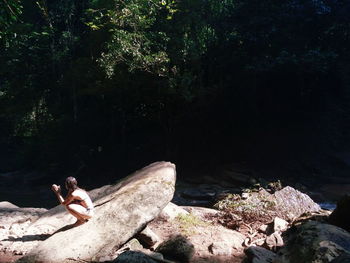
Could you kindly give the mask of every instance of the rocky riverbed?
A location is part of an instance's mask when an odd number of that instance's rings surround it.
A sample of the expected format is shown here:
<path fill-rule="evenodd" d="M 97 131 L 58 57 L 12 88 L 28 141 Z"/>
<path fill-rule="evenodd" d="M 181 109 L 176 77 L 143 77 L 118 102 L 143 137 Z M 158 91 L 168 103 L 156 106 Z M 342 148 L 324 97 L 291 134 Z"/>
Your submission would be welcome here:
<path fill-rule="evenodd" d="M 217 198 L 228 193 L 239 193 L 244 189 L 252 186 L 256 184 L 265 187 L 271 182 L 280 180 L 281 184 L 291 186 L 302 192 L 306 193 L 310 196 L 325 209 L 331 210 L 335 208 L 336 203 L 344 193 L 350 193 L 350 180 L 346 177 L 334 177 L 330 178 L 322 176 L 311 178 L 307 175 L 301 179 L 296 179 L 287 175 L 264 175 L 252 169 L 235 164 L 228 167 L 223 167 L 214 172 L 199 175 L 194 173 L 183 175 L 180 174 L 177 179 L 175 193 L 172 202 L 179 205 L 185 205 L 211 207 Z M 0 173 L 0 200 L 8 201 L 22 207 L 38 207 L 51 208 L 57 204 L 57 200 L 53 195 L 50 187 L 52 183 L 62 181 L 62 178 L 31 171 L 16 171 L 14 172 Z M 96 189 L 96 184 L 91 184 L 90 186 L 83 185 L 88 189 L 93 185 Z M 111 180 L 107 180 L 109 185 Z"/>
<path fill-rule="evenodd" d="M 206 181 L 194 187 L 194 182 L 176 182 L 174 164 L 160 162 L 149 165 L 115 184 L 102 186 L 89 192 L 96 207 L 96 216 L 86 224 L 75 228 L 70 227 L 74 220 L 60 205 L 51 209 L 37 208 L 20 208 L 8 202 L 0 202 L 0 262 L 95 262 L 143 262 L 147 263 L 160 262 L 262 262 L 346 262 L 338 260 L 348 259 L 350 254 L 350 235 L 347 231 L 336 226 L 340 224 L 344 229 L 344 217 L 349 216 L 347 202 L 329 219 L 330 211 L 325 211 L 307 195 L 290 186 L 284 187 L 278 182 L 263 187 L 248 176 L 239 178 L 243 184 L 254 183 L 252 187 L 237 187 L 236 180 L 227 181 L 224 185 Z M 300 246 L 308 248 L 307 253 L 302 254 Z M 75 240 L 74 244 L 67 245 L 68 240 Z"/>

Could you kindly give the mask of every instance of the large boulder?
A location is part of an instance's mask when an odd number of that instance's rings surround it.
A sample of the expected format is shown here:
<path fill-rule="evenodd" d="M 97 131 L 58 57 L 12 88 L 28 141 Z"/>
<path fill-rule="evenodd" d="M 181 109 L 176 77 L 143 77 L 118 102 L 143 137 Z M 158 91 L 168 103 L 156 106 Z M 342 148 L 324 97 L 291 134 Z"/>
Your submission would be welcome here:
<path fill-rule="evenodd" d="M 13 204 L 6 201 L 2 202 L 0 202 L 0 225 L 2 226 L 0 229 L 6 229 L 10 228 L 15 224 L 20 224 L 26 222 L 33 222 L 35 221 L 47 211 L 47 209 L 43 208 L 20 208 L 17 206 Z M 1 235 L 0 235 L 1 238 L 3 236 Z"/>
<path fill-rule="evenodd" d="M 149 222 L 154 219 L 171 200 L 174 193 L 176 176 L 175 165 L 168 162 L 156 162 L 142 169 L 127 177 L 116 185 L 108 186 L 93 193 L 93 197 L 95 208 L 95 216 L 87 223 L 78 227 L 73 228 L 66 230 L 65 227 L 41 243 L 27 255 L 20 260 L 20 262 L 47 262 L 56 263 L 71 262 L 72 260 L 81 261 L 97 261 L 117 249 L 128 240 L 142 229 Z M 29 230 L 31 231 L 43 223 L 52 224 L 56 229 L 69 222 L 73 219 L 67 212 L 63 212 L 61 208 L 55 208 L 49 211 L 32 226 Z"/>
<path fill-rule="evenodd" d="M 331 262 L 341 256 L 343 257 L 350 252 L 350 233 L 338 227 L 328 224 L 312 221 L 296 226 L 287 232 L 286 231 L 287 237 L 286 245 L 278 252 L 279 258 L 276 262 L 281 263 L 297 263 L 301 262 L 306 263 L 327 262 Z"/>
<path fill-rule="evenodd" d="M 68 225 L 73 223 L 77 220 L 66 211 L 65 206 L 59 205 L 49 210 L 43 214 L 32 224 L 27 228 L 26 235 L 51 234 L 58 230 L 63 229 Z M 89 191 L 89 195 L 96 206 L 100 201 L 116 192 L 120 187 L 121 189 L 124 180 L 115 185 L 106 185 L 102 187 Z M 53 198 L 57 198 L 54 195 L 53 193 Z M 129 178 L 125 178 L 126 181 Z"/>
<path fill-rule="evenodd" d="M 189 207 L 183 207 L 191 213 L 186 214 L 180 213 L 175 219 L 166 219 L 159 217 L 147 225 L 149 228 L 158 235 L 163 242 L 155 250 L 163 254 L 166 259 L 173 259 L 182 262 L 190 261 L 196 262 L 199 257 L 202 262 L 219 262 L 218 258 L 223 262 L 231 262 L 230 259 L 242 254 L 243 244 L 246 237 L 242 234 L 234 230 L 228 229 L 224 227 L 210 216 L 218 214 L 212 209 Z M 195 253 L 192 258 L 192 249 Z"/>
<path fill-rule="evenodd" d="M 0 251 L 5 251 L 8 253 L 17 254 L 21 255 L 33 248 L 37 244 L 38 240 L 44 240 L 47 236 L 42 234 L 37 236 L 29 235 L 24 235 L 28 227 L 47 211 L 47 209 L 41 208 L 20 208 L 17 206 L 6 201 L 0 202 Z"/>
<path fill-rule="evenodd" d="M 5 251 L 9 253 L 22 255 L 26 254 L 34 248 L 41 242 L 49 237 L 58 230 L 68 229 L 69 224 L 74 223 L 76 219 L 68 213 L 62 205 L 59 205 L 49 210 L 42 208 L 20 208 L 15 205 L 5 201 L 0 203 L 0 227 L 0 240 L 0 251 Z M 90 197 L 96 202 L 100 199 L 110 194 L 115 190 L 113 185 L 107 185 L 89 192 Z M 52 198 L 56 198 L 52 192 Z"/>
<path fill-rule="evenodd" d="M 291 221 L 305 213 L 319 212 L 321 210 L 320 206 L 316 203 L 307 195 L 291 187 L 288 186 L 272 194 L 262 188 L 254 191 L 248 191 L 241 194 L 243 195 L 233 194 L 229 195 L 215 204 L 214 207 L 225 212 L 222 220 L 225 225 L 233 227 L 237 222 L 246 221 L 249 223 L 269 223 L 273 218 L 278 217 L 288 221 Z M 231 217 L 227 217 L 227 214 L 231 214 Z"/>
<path fill-rule="evenodd" d="M 304 194 L 297 190 L 289 186 L 287 186 L 273 194 L 276 203 L 276 207 L 279 209 L 281 214 L 285 215 L 283 219 L 291 220 L 300 216 L 305 213 L 317 212 L 321 210 L 320 206 L 311 199 L 308 195 Z"/>
<path fill-rule="evenodd" d="M 336 209 L 333 211 L 329 218 L 329 222 L 348 231 L 350 231 L 350 195 L 347 195 L 342 197 L 342 199 L 338 201 Z"/>
<path fill-rule="evenodd" d="M 10 209 L 19 208 L 19 207 L 7 201 L 4 201 L 0 202 L 0 210 L 6 209 Z"/>

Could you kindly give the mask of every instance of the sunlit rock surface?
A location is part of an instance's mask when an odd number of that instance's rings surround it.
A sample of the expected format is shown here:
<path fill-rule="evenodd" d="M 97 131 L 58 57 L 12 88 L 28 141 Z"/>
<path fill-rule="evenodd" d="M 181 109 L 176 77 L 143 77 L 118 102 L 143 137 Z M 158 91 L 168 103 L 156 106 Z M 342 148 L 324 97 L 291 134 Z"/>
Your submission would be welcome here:
<path fill-rule="evenodd" d="M 139 231 L 150 221 L 156 217 L 169 202 L 173 198 L 176 176 L 175 165 L 167 162 L 158 162 L 150 165 L 127 177 L 116 185 L 105 187 L 103 192 L 99 191 L 94 197 L 95 215 L 88 223 L 68 230 L 57 233 L 42 242 L 25 257 L 21 258 L 19 262 L 71 262 L 72 260 L 97 261 L 102 257 L 104 257 L 118 248 Z M 69 214 L 58 207 L 49 211 L 38 220 L 33 227 L 42 224 L 50 224 L 51 220 L 55 228 L 71 221 Z M 64 223 L 57 223 L 62 220 Z"/>

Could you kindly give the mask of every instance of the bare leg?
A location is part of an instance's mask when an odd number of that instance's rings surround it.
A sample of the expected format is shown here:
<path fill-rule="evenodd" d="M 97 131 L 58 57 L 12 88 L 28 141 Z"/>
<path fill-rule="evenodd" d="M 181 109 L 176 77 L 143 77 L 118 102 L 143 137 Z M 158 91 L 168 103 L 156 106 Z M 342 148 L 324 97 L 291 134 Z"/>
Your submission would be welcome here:
<path fill-rule="evenodd" d="M 83 214 L 83 211 L 85 211 L 85 208 L 79 205 L 75 204 L 69 204 L 71 205 L 67 205 L 66 208 L 70 214 L 71 213 L 75 218 L 76 216 L 77 220 L 74 224 L 74 226 L 77 226 L 83 224 L 88 221 L 91 217 Z"/>

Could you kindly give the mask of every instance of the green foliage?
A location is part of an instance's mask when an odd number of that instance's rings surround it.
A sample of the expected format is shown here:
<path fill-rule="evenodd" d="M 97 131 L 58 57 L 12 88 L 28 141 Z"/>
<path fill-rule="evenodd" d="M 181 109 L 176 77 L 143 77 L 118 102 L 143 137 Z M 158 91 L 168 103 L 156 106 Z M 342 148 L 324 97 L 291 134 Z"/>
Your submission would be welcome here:
<path fill-rule="evenodd" d="M 140 35 L 139 33 L 128 32 L 124 30 L 115 30 L 113 34 L 111 42 L 108 46 L 108 53 L 102 53 L 102 57 L 99 60 L 101 64 L 106 70 L 107 74 L 110 78 L 113 74 L 115 66 L 121 63 L 126 63 L 128 66 L 130 71 L 139 70 L 156 74 L 159 76 L 164 76 L 167 72 L 167 64 L 169 60 L 166 53 L 160 49 L 158 43 L 156 47 L 153 42 L 159 43 L 160 41 L 155 41 L 157 38 L 163 41 L 165 40 L 162 34 L 152 33 Z"/>
<path fill-rule="evenodd" d="M 104 8 L 100 9 L 89 9 L 88 12 L 92 17 L 92 21 L 87 23 L 94 31 L 103 28 L 107 28 L 111 35 L 106 48 L 106 52 L 103 52 L 99 62 L 105 69 L 108 76 L 111 77 L 114 73 L 115 67 L 120 64 L 126 64 L 130 71 L 139 70 L 163 76 L 167 74 L 167 65 L 169 61 L 165 48 L 168 38 L 164 32 L 159 32 L 155 26 L 156 23 L 163 23 L 159 17 L 161 12 L 164 11 L 171 14 L 175 12 L 171 7 L 174 3 L 169 3 L 156 1 L 132 0 L 116 2 L 114 8 L 107 11 Z"/>
<path fill-rule="evenodd" d="M 231 194 L 227 196 L 222 200 L 219 201 L 213 206 L 221 211 L 219 221 L 224 225 L 230 228 L 237 228 L 241 225 L 246 223 L 255 225 L 256 228 L 261 223 L 265 224 L 269 222 L 275 217 L 280 216 L 279 210 L 273 197 L 263 189 L 259 191 L 251 191 L 245 192 L 241 195 L 235 194 Z"/>
<path fill-rule="evenodd" d="M 99 0 L 51 2 L 46 0 L 32 1 L 2 0 L 0 4 L 0 137 L 15 139 L 40 152 L 52 151 L 44 157 L 58 162 L 87 163 L 97 156 L 96 149 L 102 145 L 111 155 L 129 159 L 157 148 L 150 156 L 185 159 L 178 151 L 193 140 L 185 141 L 185 137 L 198 138 L 197 146 L 205 148 L 210 138 L 224 130 L 230 138 L 237 129 L 270 119 L 285 118 L 306 112 L 326 112 L 330 101 L 341 100 L 346 109 L 348 105 L 349 83 L 349 19 L 346 12 L 350 9 L 349 3 L 338 1 L 257 1 L 235 0 L 213 1 L 135 0 L 115 1 Z M 40 156 L 38 163 L 46 163 Z"/>
<path fill-rule="evenodd" d="M 210 225 L 210 223 L 202 220 L 196 216 L 192 214 L 179 214 L 175 219 L 176 222 L 178 222 L 181 232 L 184 236 L 188 236 L 199 233 L 197 232 L 199 231 L 195 228 L 198 227 L 204 227 Z"/>
<path fill-rule="evenodd" d="M 2 0 L 0 3 L 0 38 L 2 38 L 6 36 L 6 34 L 11 34 L 11 32 L 9 32 L 11 25 L 12 25 L 17 22 L 20 21 L 19 16 L 21 15 L 23 6 L 22 7 L 21 1 L 17 0 Z"/>

